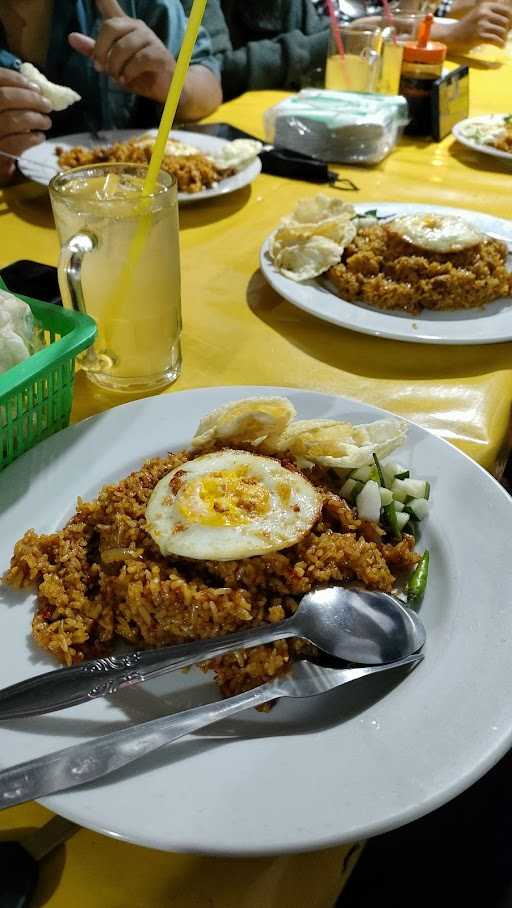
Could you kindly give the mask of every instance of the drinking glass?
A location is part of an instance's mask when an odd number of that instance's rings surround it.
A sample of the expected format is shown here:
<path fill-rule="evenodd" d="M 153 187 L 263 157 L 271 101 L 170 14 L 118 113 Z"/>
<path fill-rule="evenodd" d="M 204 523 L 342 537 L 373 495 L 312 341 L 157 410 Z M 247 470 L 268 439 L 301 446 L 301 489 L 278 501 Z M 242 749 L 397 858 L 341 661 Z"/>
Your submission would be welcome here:
<path fill-rule="evenodd" d="M 392 19 L 381 19 L 383 28 L 385 24 L 393 27 L 398 42 L 413 41 L 417 38 L 419 28 L 425 17 L 425 12 L 414 12 L 408 7 L 401 6 L 393 8 Z"/>
<path fill-rule="evenodd" d="M 379 31 L 340 26 L 340 34 L 344 50 L 343 59 L 339 55 L 333 37 L 330 35 L 325 77 L 325 88 L 333 90 L 359 92 L 373 92 L 376 88 L 379 71 L 380 58 L 379 49 Z"/>
<path fill-rule="evenodd" d="M 399 88 L 403 55 L 403 43 L 397 37 L 395 28 L 387 25 L 386 20 L 382 19 L 381 24 L 380 70 L 376 88 L 377 93 L 396 95 L 399 93 Z"/>
<path fill-rule="evenodd" d="M 78 168 L 58 174 L 50 182 L 50 196 L 61 247 L 59 263 L 59 283 L 64 305 L 86 312 L 96 320 L 98 328 L 96 344 L 79 360 L 90 380 L 107 389 L 133 393 L 153 390 L 175 381 L 181 370 L 180 332 L 181 328 L 179 233 L 176 182 L 170 174 L 160 172 L 155 190 L 150 196 L 142 196 L 142 188 L 148 167 L 136 164 L 108 163 Z"/>

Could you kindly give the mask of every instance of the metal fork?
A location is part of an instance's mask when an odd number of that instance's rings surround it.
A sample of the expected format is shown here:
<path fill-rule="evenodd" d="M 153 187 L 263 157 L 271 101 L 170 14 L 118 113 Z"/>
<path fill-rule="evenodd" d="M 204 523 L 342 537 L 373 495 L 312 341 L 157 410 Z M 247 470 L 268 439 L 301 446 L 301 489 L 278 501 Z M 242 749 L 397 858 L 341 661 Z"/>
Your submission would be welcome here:
<path fill-rule="evenodd" d="M 248 709 L 282 697 L 302 698 L 318 695 L 337 687 L 371 675 L 399 668 L 415 666 L 424 658 L 418 654 L 387 664 L 366 667 L 332 668 L 305 661 L 295 663 L 288 673 L 256 688 L 219 702 L 203 705 L 108 734 L 89 742 L 72 746 L 17 765 L 0 773 L 0 809 L 93 781 L 199 729 Z"/>

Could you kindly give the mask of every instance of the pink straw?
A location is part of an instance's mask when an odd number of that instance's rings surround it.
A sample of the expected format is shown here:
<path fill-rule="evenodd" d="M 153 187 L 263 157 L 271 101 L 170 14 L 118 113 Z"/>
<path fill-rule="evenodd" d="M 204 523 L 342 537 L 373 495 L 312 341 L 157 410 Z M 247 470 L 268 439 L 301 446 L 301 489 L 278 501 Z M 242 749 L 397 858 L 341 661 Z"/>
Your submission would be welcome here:
<path fill-rule="evenodd" d="M 394 24 L 394 16 L 390 5 L 389 0 L 382 0 L 383 4 L 384 12 L 384 16 L 387 20 L 390 26 Z M 396 32 L 394 32 L 392 38 L 393 44 L 397 44 Z M 326 1 L 329 2 L 329 0 Z"/>
<path fill-rule="evenodd" d="M 351 84 L 348 69 L 345 64 L 345 52 L 340 30 L 337 19 L 333 0 L 326 0 L 332 34 L 338 53 L 342 73 L 348 87 L 350 88 Z"/>

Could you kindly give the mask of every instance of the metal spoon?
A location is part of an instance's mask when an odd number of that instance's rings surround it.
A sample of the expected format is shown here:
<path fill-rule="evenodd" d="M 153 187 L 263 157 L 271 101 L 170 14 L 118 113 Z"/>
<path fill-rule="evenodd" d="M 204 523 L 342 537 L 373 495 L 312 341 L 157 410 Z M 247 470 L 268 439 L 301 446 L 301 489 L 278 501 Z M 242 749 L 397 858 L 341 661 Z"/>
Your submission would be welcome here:
<path fill-rule="evenodd" d="M 404 667 L 414 668 L 423 658 L 420 653 L 385 665 L 340 669 L 325 667 L 304 661 L 295 663 L 288 672 L 263 685 L 221 701 L 203 705 L 126 728 L 74 746 L 30 760 L 0 772 L 0 809 L 18 804 L 98 779 L 192 732 L 245 710 L 282 697 L 302 698 L 317 695 L 368 676 Z"/>
<path fill-rule="evenodd" d="M 403 606 L 396 598 L 386 593 L 356 590 L 338 586 L 310 592 L 303 597 L 295 614 L 282 622 L 251 627 L 225 636 L 99 659 L 32 677 L 0 691 L 0 720 L 34 716 L 66 708 L 99 697 L 111 695 L 123 687 L 158 677 L 172 671 L 220 656 L 232 651 L 248 648 L 286 638 L 303 638 L 330 655 L 354 663 L 372 665 L 393 662 L 421 649 L 426 637 L 422 622 L 416 614 Z"/>

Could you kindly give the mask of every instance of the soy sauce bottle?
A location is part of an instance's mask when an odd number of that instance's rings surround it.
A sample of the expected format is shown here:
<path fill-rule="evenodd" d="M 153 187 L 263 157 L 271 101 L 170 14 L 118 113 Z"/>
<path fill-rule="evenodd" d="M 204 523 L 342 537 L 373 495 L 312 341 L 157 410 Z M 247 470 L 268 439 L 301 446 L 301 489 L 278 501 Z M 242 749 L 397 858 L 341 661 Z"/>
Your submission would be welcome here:
<path fill-rule="evenodd" d="M 405 130 L 406 134 L 418 136 L 430 136 L 432 132 L 432 102 L 434 82 L 442 75 L 443 64 L 447 51 L 446 45 L 439 42 L 430 42 L 429 38 L 433 20 L 433 16 L 430 12 L 422 22 L 415 42 L 405 42 L 404 49 L 399 92 L 407 100 L 409 111 L 410 121 Z"/>

